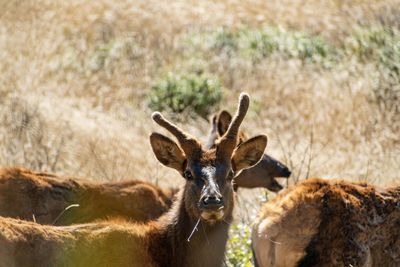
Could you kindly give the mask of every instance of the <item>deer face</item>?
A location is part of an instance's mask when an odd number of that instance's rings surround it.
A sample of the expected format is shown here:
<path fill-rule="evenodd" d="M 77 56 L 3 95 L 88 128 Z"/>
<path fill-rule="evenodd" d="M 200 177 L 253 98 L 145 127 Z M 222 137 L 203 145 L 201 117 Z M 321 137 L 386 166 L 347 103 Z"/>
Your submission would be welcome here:
<path fill-rule="evenodd" d="M 291 172 L 286 166 L 275 159 L 271 157 L 266 154 L 264 154 L 260 162 L 253 167 L 242 171 L 239 175 L 235 177 L 235 183 L 240 186 L 248 188 L 263 187 L 273 192 L 279 192 L 284 187 L 274 178 L 279 177 L 288 178 L 291 174 Z"/>
<path fill-rule="evenodd" d="M 219 220 L 223 220 L 227 214 L 230 214 L 233 206 L 233 189 L 232 185 L 233 171 L 230 163 L 221 161 L 216 158 L 216 151 L 213 150 L 203 152 L 201 159 L 197 160 L 192 160 L 187 163 L 184 173 L 184 177 L 187 179 L 185 194 L 186 205 L 187 211 L 196 217 L 200 217 L 205 221 L 212 223 Z"/>
<path fill-rule="evenodd" d="M 159 161 L 163 164 L 179 171 L 186 180 L 184 195 L 185 207 L 187 211 L 192 217 L 199 218 L 210 224 L 212 224 L 225 218 L 231 216 L 233 205 L 233 193 L 232 180 L 236 173 L 243 169 L 248 168 L 256 164 L 261 158 L 265 149 L 267 141 L 267 137 L 263 135 L 257 136 L 242 143 L 236 147 L 239 127 L 247 111 L 249 103 L 248 95 L 242 94 L 240 98 L 238 111 L 225 134 L 214 148 L 207 150 L 203 149 L 199 142 L 193 137 L 185 133 L 177 127 L 162 117 L 160 113 L 154 113 L 153 118 L 156 122 L 171 132 L 179 140 L 179 145 L 167 137 L 158 133 L 154 133 L 150 136 L 150 140 L 153 151 Z"/>

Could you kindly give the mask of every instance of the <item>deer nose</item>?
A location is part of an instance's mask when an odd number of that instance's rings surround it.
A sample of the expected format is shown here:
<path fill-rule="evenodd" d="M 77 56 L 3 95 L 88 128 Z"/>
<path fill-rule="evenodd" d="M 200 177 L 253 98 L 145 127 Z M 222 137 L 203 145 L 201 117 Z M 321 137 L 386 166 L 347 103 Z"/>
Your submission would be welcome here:
<path fill-rule="evenodd" d="M 224 205 L 222 197 L 215 195 L 210 195 L 202 198 L 201 204 L 203 208 L 210 209 L 217 209 Z"/>
<path fill-rule="evenodd" d="M 285 177 L 289 177 L 291 175 L 291 171 L 286 167 L 285 167 L 282 172 L 283 175 L 281 176 Z"/>

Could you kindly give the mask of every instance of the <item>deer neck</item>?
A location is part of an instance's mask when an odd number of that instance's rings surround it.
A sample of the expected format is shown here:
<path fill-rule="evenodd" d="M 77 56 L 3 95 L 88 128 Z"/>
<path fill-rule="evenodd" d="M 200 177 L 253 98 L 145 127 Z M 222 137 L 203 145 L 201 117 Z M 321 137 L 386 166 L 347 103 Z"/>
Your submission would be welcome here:
<path fill-rule="evenodd" d="M 218 222 L 212 225 L 210 225 L 203 221 L 198 222 L 198 218 L 191 216 L 188 212 L 185 206 L 185 197 L 182 191 L 178 193 L 177 199 L 170 211 L 158 221 L 163 229 L 157 242 L 166 248 L 163 254 L 168 255 L 168 262 L 160 263 L 160 265 L 167 266 L 191 266 L 195 267 L 200 266 L 221 266 L 223 262 L 225 249 L 228 238 L 229 225 L 232 219 L 232 215 L 227 216 L 224 221 Z"/>

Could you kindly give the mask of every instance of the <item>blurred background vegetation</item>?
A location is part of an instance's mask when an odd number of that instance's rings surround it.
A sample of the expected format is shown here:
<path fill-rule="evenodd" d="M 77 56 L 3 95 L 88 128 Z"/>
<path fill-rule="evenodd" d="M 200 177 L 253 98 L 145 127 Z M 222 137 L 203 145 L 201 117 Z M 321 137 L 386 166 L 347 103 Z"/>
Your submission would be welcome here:
<path fill-rule="evenodd" d="M 162 110 L 195 136 L 205 138 L 209 129 L 208 117 L 221 108 L 233 111 L 240 91 L 248 91 L 252 97 L 251 109 L 242 127 L 251 135 L 266 133 L 269 137 L 267 152 L 287 164 L 293 172 L 289 185 L 310 176 L 344 178 L 384 185 L 393 184 L 399 176 L 400 153 L 400 0 L 332 0 L 322 1 L 264 0 L 182 1 L 126 0 L 72 1 L 48 0 L 0 1 L 0 162 L 2 166 L 13 165 L 102 180 L 145 179 L 163 185 L 179 184 L 183 181 L 176 173 L 160 166 L 154 158 L 147 140 L 150 132 L 159 129 L 149 120 L 152 110 Z M 226 261 L 227 266 L 252 266 L 249 239 L 249 226 L 266 194 L 265 190 L 239 191 L 236 222 L 232 230 Z"/>

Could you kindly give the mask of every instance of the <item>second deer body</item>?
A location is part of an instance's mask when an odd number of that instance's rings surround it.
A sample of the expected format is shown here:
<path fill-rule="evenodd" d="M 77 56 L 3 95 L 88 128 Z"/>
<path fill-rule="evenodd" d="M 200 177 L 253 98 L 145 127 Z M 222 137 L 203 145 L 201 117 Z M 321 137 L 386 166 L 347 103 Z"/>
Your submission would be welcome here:
<path fill-rule="evenodd" d="M 356 183 L 337 180 L 309 179 L 280 193 L 276 198 L 264 205 L 253 227 L 252 242 L 256 262 L 259 267 L 332 266 L 389 267 L 400 266 L 400 187 L 386 188 L 380 188 L 363 183 Z"/>

